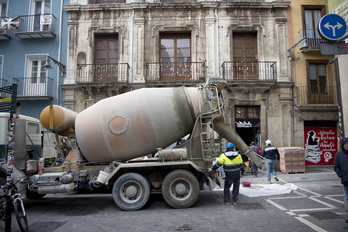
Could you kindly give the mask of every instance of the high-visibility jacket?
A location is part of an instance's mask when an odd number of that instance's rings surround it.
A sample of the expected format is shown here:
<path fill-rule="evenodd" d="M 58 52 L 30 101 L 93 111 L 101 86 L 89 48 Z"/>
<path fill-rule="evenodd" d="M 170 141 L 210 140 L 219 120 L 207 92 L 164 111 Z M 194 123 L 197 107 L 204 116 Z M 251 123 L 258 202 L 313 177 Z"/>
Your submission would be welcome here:
<path fill-rule="evenodd" d="M 239 178 L 242 172 L 243 174 L 244 172 L 244 164 L 242 158 L 243 157 L 237 153 L 239 152 L 229 151 L 228 152 L 221 154 L 217 161 L 217 162 L 212 168 L 212 170 L 216 170 L 221 166 L 223 166 L 223 169 L 226 175 L 226 178 Z"/>

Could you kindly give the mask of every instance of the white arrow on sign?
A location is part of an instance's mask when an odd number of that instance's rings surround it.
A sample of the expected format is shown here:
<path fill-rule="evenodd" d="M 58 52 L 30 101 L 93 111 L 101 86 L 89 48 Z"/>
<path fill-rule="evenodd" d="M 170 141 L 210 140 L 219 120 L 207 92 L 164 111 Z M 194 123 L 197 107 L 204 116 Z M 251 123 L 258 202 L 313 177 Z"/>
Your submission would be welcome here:
<path fill-rule="evenodd" d="M 331 28 L 333 32 L 333 36 L 335 37 L 336 36 L 336 32 L 335 29 L 337 28 L 338 31 L 343 25 L 338 22 L 337 23 L 337 24 L 333 26 L 328 23 L 330 22 L 328 22 L 324 25 L 325 29 L 326 27 L 329 31 L 330 29 Z"/>

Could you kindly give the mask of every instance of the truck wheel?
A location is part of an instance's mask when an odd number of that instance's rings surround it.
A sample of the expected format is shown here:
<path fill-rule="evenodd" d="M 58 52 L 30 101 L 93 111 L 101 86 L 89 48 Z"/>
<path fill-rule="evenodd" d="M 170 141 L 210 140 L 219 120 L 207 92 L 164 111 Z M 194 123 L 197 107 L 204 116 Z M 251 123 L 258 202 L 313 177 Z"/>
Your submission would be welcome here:
<path fill-rule="evenodd" d="M 112 192 L 115 203 L 122 209 L 128 211 L 137 210 L 143 207 L 147 202 L 149 198 L 150 194 L 150 185 L 149 180 L 145 177 L 137 173 L 126 173 L 119 177 L 115 183 L 113 187 L 113 191 Z"/>
<path fill-rule="evenodd" d="M 199 196 L 199 184 L 197 178 L 190 172 L 186 170 L 175 170 L 171 172 L 164 178 L 162 186 L 162 194 L 167 204 L 174 208 L 187 208 L 193 205 L 197 200 Z"/>

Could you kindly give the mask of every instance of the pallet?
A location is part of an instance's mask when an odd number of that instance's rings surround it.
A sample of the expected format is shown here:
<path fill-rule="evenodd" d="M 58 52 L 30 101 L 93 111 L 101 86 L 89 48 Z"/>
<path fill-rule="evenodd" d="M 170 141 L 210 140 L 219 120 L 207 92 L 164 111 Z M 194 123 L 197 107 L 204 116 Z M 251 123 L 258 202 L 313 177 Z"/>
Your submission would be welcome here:
<path fill-rule="evenodd" d="M 284 170 L 280 169 L 280 171 L 286 174 L 294 174 L 305 173 L 305 170 Z"/>

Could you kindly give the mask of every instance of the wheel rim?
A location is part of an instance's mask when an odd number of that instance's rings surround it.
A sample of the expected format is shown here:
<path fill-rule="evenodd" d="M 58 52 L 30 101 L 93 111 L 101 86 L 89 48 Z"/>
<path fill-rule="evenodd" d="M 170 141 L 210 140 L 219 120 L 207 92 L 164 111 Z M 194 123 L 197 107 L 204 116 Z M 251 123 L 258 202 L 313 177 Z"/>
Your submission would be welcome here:
<path fill-rule="evenodd" d="M 120 195 L 123 201 L 130 203 L 134 202 L 138 200 L 142 194 L 142 189 L 140 185 L 136 182 L 132 181 L 127 181 L 121 186 L 120 191 Z"/>
<path fill-rule="evenodd" d="M 187 198 L 191 195 L 192 189 L 191 183 L 184 179 L 177 179 L 171 183 L 170 188 L 170 192 L 173 198 L 177 199 L 178 200 L 184 200 Z"/>

